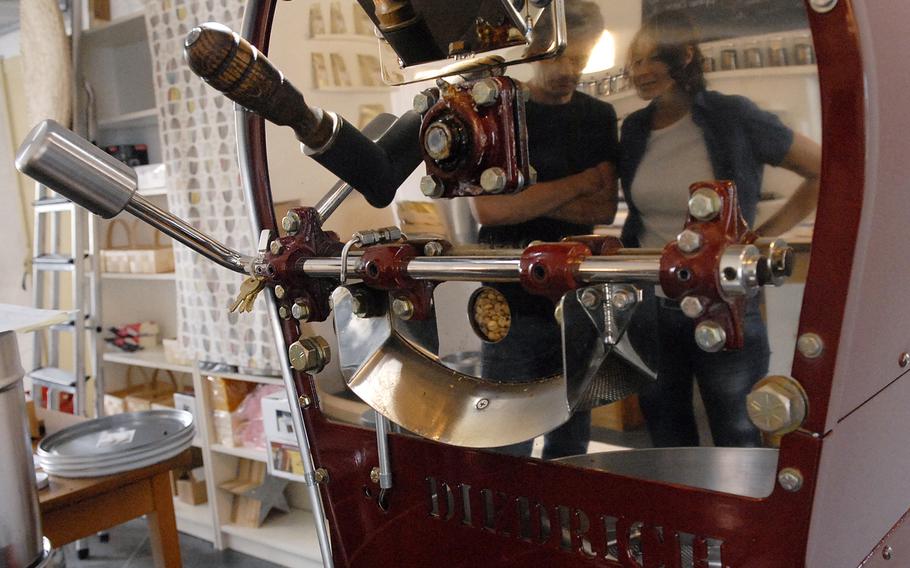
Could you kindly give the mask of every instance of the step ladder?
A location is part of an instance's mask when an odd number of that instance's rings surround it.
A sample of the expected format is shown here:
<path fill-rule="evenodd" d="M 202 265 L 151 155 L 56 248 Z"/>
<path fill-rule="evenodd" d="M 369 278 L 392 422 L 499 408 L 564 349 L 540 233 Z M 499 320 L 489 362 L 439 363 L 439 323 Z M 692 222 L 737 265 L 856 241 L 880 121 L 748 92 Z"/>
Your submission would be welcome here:
<path fill-rule="evenodd" d="M 96 391 L 94 416 L 103 415 L 103 388 L 100 339 L 100 268 L 95 254 L 99 229 L 97 219 L 75 204 L 51 191 L 40 184 L 36 184 L 34 207 L 34 231 L 32 268 L 33 302 L 36 308 L 61 309 L 62 294 L 67 293 L 71 300 L 73 319 L 35 334 L 32 369 L 27 375 L 31 381 L 33 397 L 40 406 L 45 399 L 47 408 L 58 410 L 69 410 L 76 415 L 88 416 L 86 405 L 86 383 L 89 377 L 86 364 L 87 346 Z M 64 368 L 61 362 L 60 350 L 63 340 L 68 340 L 72 347 L 72 362 Z M 65 246 L 66 241 L 62 225 L 69 220 L 69 246 Z M 63 273 L 69 273 L 69 286 L 64 286 Z"/>

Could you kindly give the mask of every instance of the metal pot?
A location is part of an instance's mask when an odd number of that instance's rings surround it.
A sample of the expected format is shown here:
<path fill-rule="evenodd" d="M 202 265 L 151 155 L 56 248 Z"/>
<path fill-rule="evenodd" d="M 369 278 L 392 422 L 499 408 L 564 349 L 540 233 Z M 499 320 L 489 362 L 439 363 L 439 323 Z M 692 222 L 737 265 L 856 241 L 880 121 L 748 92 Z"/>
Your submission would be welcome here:
<path fill-rule="evenodd" d="M 45 549 L 43 545 L 33 460 L 24 409 L 23 370 L 20 363 L 15 332 L 0 333 L 0 457 L 0 500 L 4 505 L 4 511 L 0 518 L 0 554 L 8 567 L 27 567 L 39 564 L 45 556 Z"/>

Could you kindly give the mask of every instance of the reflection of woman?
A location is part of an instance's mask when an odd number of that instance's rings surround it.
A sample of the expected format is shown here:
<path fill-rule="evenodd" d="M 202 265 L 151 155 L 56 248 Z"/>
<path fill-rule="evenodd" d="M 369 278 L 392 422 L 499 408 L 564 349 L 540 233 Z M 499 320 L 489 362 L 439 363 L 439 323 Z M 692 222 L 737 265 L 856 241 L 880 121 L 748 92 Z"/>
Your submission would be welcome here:
<path fill-rule="evenodd" d="M 760 234 L 773 235 L 786 231 L 811 212 L 817 199 L 820 152 L 818 145 L 792 130 L 745 98 L 707 91 L 697 37 L 686 15 L 678 12 L 665 12 L 652 17 L 634 37 L 629 56 L 632 81 L 640 97 L 651 103 L 623 122 L 619 171 L 630 213 L 622 232 L 625 246 L 662 247 L 681 230 L 687 211 L 688 187 L 692 182 L 710 179 L 729 179 L 735 181 L 743 214 L 750 227 L 754 222 L 765 163 L 801 174 L 805 179 L 782 209 L 755 230 Z M 748 419 L 744 401 L 753 384 L 767 372 L 769 356 L 767 334 L 759 313 L 757 300 L 750 303 L 745 320 L 745 349 L 711 354 L 701 351 L 694 343 L 694 323 L 681 312 L 677 303 L 662 300 L 659 311 L 660 362 L 657 381 L 641 393 L 641 404 L 655 446 L 699 445 L 692 404 L 692 377 L 697 379 L 716 446 L 759 446 L 761 436 Z"/>

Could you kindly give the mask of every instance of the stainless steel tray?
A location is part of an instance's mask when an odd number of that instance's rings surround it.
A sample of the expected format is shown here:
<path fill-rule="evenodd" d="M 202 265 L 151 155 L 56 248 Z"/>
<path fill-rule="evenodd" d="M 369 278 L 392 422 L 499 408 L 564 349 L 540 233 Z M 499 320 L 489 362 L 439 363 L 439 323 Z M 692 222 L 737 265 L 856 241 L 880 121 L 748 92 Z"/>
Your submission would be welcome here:
<path fill-rule="evenodd" d="M 44 468 L 65 468 L 74 470 L 94 468 L 146 457 L 149 453 L 157 453 L 177 447 L 185 446 L 187 441 L 191 442 L 195 434 L 191 428 L 174 436 L 170 436 L 159 445 L 140 450 L 132 450 L 127 452 L 84 457 L 80 460 L 69 456 L 41 455 L 37 456 L 39 465 Z"/>
<path fill-rule="evenodd" d="M 701 488 L 731 494 L 760 498 L 770 495 L 775 485 L 778 456 L 778 449 L 754 448 L 683 447 L 679 448 L 658 448 L 614 451 L 567 457 L 556 461 L 580 467 L 605 471 L 636 478 Z"/>
<path fill-rule="evenodd" d="M 173 437 L 193 430 L 193 417 L 189 412 L 172 409 L 151 410 L 113 415 L 80 423 L 60 431 L 42 440 L 38 447 L 39 457 L 68 462 L 68 458 L 86 462 L 96 458 L 133 456 L 158 449 Z"/>

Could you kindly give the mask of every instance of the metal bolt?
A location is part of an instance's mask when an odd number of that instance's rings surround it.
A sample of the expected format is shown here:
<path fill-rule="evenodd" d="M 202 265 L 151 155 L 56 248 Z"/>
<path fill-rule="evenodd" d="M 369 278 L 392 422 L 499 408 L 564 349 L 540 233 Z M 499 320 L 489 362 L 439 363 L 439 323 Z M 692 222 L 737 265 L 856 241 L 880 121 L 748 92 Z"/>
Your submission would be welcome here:
<path fill-rule="evenodd" d="M 554 309 L 554 318 L 559 325 L 563 325 L 563 312 L 562 303 L 559 303 Z"/>
<path fill-rule="evenodd" d="M 281 285 L 276 285 L 274 289 L 274 293 L 276 298 L 278 299 L 282 299 L 286 296 L 286 292 L 285 288 Z"/>
<path fill-rule="evenodd" d="M 591 288 L 587 288 L 582 291 L 579 299 L 583 306 L 589 309 L 593 309 L 600 304 L 600 295 L 595 289 Z"/>
<path fill-rule="evenodd" d="M 270 242 L 270 252 L 274 255 L 280 255 L 283 251 L 283 246 L 279 240 L 276 239 Z"/>
<path fill-rule="evenodd" d="M 899 364 L 901 368 L 907 367 L 910 362 L 910 353 L 905 352 L 900 355 L 899 360 Z"/>
<path fill-rule="evenodd" d="M 280 306 L 278 310 L 279 316 L 283 319 L 287 320 L 291 317 L 290 313 L 287 307 L 285 306 Z"/>
<path fill-rule="evenodd" d="M 696 252 L 702 247 L 702 237 L 700 233 L 687 229 L 677 235 L 677 247 L 683 252 L 689 254 Z"/>
<path fill-rule="evenodd" d="M 618 290 L 613 294 L 611 299 L 613 307 L 620 311 L 623 311 L 634 305 L 637 301 L 636 295 L 628 290 Z"/>
<path fill-rule="evenodd" d="M 291 314 L 294 319 L 305 321 L 308 321 L 310 316 L 310 311 L 309 307 L 306 302 L 302 299 L 297 299 L 291 308 Z"/>
<path fill-rule="evenodd" d="M 370 472 L 370 479 L 374 484 L 378 484 L 380 479 L 380 471 L 379 467 L 373 467 Z"/>
<path fill-rule="evenodd" d="M 421 178 L 420 185 L 420 189 L 425 196 L 432 198 L 440 197 L 443 193 L 444 189 L 443 185 L 434 177 L 430 175 L 426 175 Z"/>
<path fill-rule="evenodd" d="M 366 293 L 362 291 L 352 291 L 352 312 L 357 317 L 363 318 L 368 316 L 370 307 L 369 299 Z"/>
<path fill-rule="evenodd" d="M 415 95 L 413 99 L 413 110 L 422 115 L 428 111 L 435 103 L 435 99 L 425 93 L 422 92 Z"/>
<path fill-rule="evenodd" d="M 501 167 L 492 167 L 483 171 L 480 178 L 480 185 L 486 192 L 494 194 L 499 193 L 505 188 L 506 182 L 506 173 Z"/>
<path fill-rule="evenodd" d="M 314 471 L 314 481 L 318 484 L 329 483 L 329 474 L 325 468 L 319 468 Z"/>
<path fill-rule="evenodd" d="M 482 399 L 478 400 L 475 406 L 477 410 L 482 410 L 489 406 L 489 400 L 485 398 L 480 398 Z"/>
<path fill-rule="evenodd" d="M 437 256 L 441 255 L 444 251 L 444 246 L 440 242 L 436 241 L 429 241 L 424 246 L 424 254 L 427 256 Z"/>
<path fill-rule="evenodd" d="M 529 165 L 529 170 L 528 185 L 533 185 L 537 183 L 538 179 L 538 175 L 537 171 L 534 167 Z"/>
<path fill-rule="evenodd" d="M 495 80 L 491 79 L 485 79 L 474 84 L 471 91 L 472 97 L 478 106 L 486 106 L 494 104 L 499 94 L 499 87 Z"/>
<path fill-rule="evenodd" d="M 803 477 L 800 471 L 795 468 L 783 468 L 778 475 L 778 481 L 782 488 L 790 492 L 796 492 L 801 489 L 803 482 Z"/>
<path fill-rule="evenodd" d="M 815 12 L 820 13 L 825 13 L 829 12 L 835 8 L 839 0 L 810 0 L 810 5 Z"/>
<path fill-rule="evenodd" d="M 810 359 L 819 357 L 824 350 L 824 344 L 821 337 L 814 333 L 804 333 L 798 338 L 797 345 L 798 351 L 805 357 Z"/>
<path fill-rule="evenodd" d="M 713 190 L 706 188 L 701 188 L 694 193 L 690 198 L 688 202 L 689 213 L 698 220 L 703 221 L 707 221 L 713 219 L 719 214 L 721 206 L 721 200 L 719 195 Z"/>
<path fill-rule="evenodd" d="M 891 560 L 893 556 L 893 549 L 890 545 L 886 545 L 882 550 L 882 555 L 883 559 L 887 560 Z"/>
<path fill-rule="evenodd" d="M 683 313 L 688 317 L 693 319 L 699 317 L 704 314 L 706 308 L 705 304 L 701 298 L 696 296 L 687 296 L 680 301 L 680 306 Z"/>
<path fill-rule="evenodd" d="M 755 426 L 765 432 L 780 434 L 791 432 L 800 426 L 806 417 L 806 401 L 804 392 L 794 379 L 782 376 L 770 376 L 759 382 L 747 396 L 747 411 L 750 419 Z"/>
<path fill-rule="evenodd" d="M 429 126 L 426 131 L 424 139 L 424 147 L 428 155 L 435 160 L 443 160 L 449 157 L 452 149 L 453 135 L 448 126 L 440 122 L 436 122 Z"/>
<path fill-rule="evenodd" d="M 296 234 L 300 227 L 300 223 L 301 221 L 299 215 L 293 211 L 289 211 L 282 220 L 282 227 L 286 232 L 287 234 L 292 235 Z"/>
<path fill-rule="evenodd" d="M 302 338 L 290 345 L 288 351 L 290 363 L 295 370 L 307 372 L 320 372 L 331 359 L 331 353 L 329 345 L 325 339 L 319 336 Z"/>
<path fill-rule="evenodd" d="M 707 352 L 717 352 L 721 350 L 726 342 L 726 332 L 719 324 L 711 320 L 706 320 L 697 325 L 695 331 L 695 340 L 698 346 L 703 350 Z"/>
<path fill-rule="evenodd" d="M 300 395 L 298 398 L 298 402 L 300 407 L 303 408 L 308 408 L 311 404 L 312 402 L 310 398 L 306 395 Z"/>
<path fill-rule="evenodd" d="M 398 297 L 393 300 L 392 305 L 392 312 L 399 318 L 406 321 L 411 319 L 414 314 L 414 305 L 409 299 L 402 297 Z"/>

